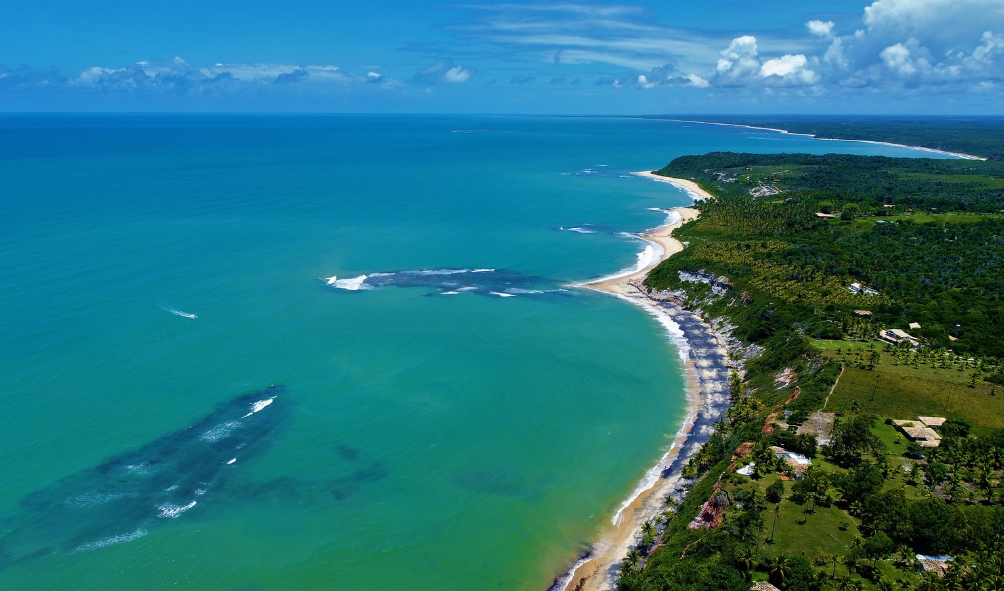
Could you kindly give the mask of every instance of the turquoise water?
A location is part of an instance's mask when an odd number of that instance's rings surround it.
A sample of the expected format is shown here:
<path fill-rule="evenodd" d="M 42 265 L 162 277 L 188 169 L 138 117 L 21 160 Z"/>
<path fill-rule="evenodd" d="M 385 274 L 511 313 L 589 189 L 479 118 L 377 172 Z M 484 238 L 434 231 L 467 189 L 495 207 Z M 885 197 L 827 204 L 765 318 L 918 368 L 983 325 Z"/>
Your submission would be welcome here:
<path fill-rule="evenodd" d="M 677 155 L 723 149 L 918 155 L 903 148 L 833 142 L 752 130 L 627 119 L 359 116 L 6 116 L 0 119 L 0 315 L 5 343 L 0 350 L 4 427 L 0 432 L 0 587 L 12 589 L 544 589 L 591 539 L 669 444 L 686 411 L 681 368 L 673 346 L 646 313 L 611 297 L 573 289 L 540 294 L 633 265 L 640 243 L 617 233 L 655 227 L 665 216 L 651 209 L 690 203 L 672 186 L 627 176 L 630 171 L 658 168 Z M 238 410 L 220 405 L 274 384 L 286 388 L 260 416 L 282 411 L 268 428 L 238 428 L 233 465 L 201 448 L 199 433 L 175 432 Z M 485 289 L 444 296 L 449 287 L 415 285 L 353 291 L 328 286 L 322 278 L 446 268 L 497 271 L 455 274 L 457 287 L 480 285 Z M 205 483 L 187 508 L 180 489 L 128 488 L 122 473 L 156 452 L 149 469 L 168 481 Z M 167 498 L 178 499 L 173 517 L 160 515 Z M 80 511 L 105 511 L 93 524 Z M 125 498 L 138 513 L 116 511 Z"/>

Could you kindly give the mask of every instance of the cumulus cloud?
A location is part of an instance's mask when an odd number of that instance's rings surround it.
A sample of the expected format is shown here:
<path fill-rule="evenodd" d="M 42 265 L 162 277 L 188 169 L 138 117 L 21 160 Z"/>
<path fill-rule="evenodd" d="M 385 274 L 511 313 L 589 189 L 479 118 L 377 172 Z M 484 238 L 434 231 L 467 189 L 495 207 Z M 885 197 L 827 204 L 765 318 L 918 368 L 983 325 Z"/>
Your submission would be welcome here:
<path fill-rule="evenodd" d="M 475 71 L 458 64 L 449 64 L 439 61 L 421 70 L 414 75 L 412 81 L 424 84 L 453 84 L 462 83 L 468 81 Z"/>
<path fill-rule="evenodd" d="M 848 36 L 835 37 L 823 60 L 834 68 L 832 82 L 843 86 L 917 88 L 925 86 L 953 91 L 974 87 L 984 88 L 1004 79 L 1004 39 L 999 34 L 1004 31 L 1004 3 L 997 0 L 877 0 L 864 9 L 862 20 L 863 28 Z"/>
<path fill-rule="evenodd" d="M 824 37 L 828 37 L 832 36 L 835 23 L 831 21 L 811 20 L 805 24 L 811 34 L 817 36 Z"/>
<path fill-rule="evenodd" d="M 712 81 L 707 81 L 708 86 L 713 82 L 720 86 L 783 85 L 811 85 L 819 80 L 818 74 L 809 67 L 809 59 L 803 54 L 787 54 L 762 61 L 758 51 L 757 40 L 754 36 L 746 35 L 733 39 L 727 48 L 721 51 L 715 69 L 715 75 Z"/>

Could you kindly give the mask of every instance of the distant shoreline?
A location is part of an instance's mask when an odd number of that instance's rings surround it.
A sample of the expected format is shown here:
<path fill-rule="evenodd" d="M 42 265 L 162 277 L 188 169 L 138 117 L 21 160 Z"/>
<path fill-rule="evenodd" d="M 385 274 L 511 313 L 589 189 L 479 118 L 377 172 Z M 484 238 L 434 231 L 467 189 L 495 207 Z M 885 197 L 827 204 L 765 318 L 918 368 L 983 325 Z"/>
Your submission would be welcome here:
<path fill-rule="evenodd" d="M 920 146 L 873 140 L 837 138 L 824 138 L 818 137 L 814 134 L 793 132 L 784 129 L 734 123 L 678 119 L 667 119 L 645 118 L 651 120 L 672 121 L 677 122 L 736 127 L 750 129 L 775 132 L 790 135 L 796 135 L 808 137 L 821 141 L 838 141 L 855 142 L 913 149 L 938 154 L 947 155 L 969 160 L 987 161 L 987 158 L 965 153 L 953 152 Z"/>
<path fill-rule="evenodd" d="M 612 520 L 612 527 L 601 534 L 599 541 L 592 546 L 590 555 L 581 559 L 551 588 L 560 591 L 607 591 L 615 588 L 620 564 L 630 548 L 639 543 L 641 525 L 664 511 L 664 496 L 681 491 L 685 484 L 680 473 L 684 459 L 690 456 L 701 443 L 695 435 L 702 434 L 709 422 L 713 423 L 724 409 L 720 393 L 728 385 L 726 376 L 706 371 L 707 366 L 724 367 L 727 357 L 713 329 L 692 313 L 664 299 L 649 296 L 641 284 L 648 272 L 664 260 L 683 250 L 684 245 L 671 236 L 673 230 L 698 217 L 699 211 L 690 207 L 677 207 L 668 210 L 680 217 L 647 233 L 635 235 L 641 239 L 660 246 L 663 251 L 659 259 L 633 271 L 578 285 L 583 288 L 608 293 L 640 307 L 657 319 L 676 342 L 686 369 L 688 407 L 686 417 L 671 446 L 655 466 L 649 469 L 631 494 L 621 505 Z M 713 197 L 692 181 L 656 175 L 650 172 L 637 172 L 632 174 L 678 186 L 697 200 Z M 701 360 L 700 369 L 694 360 Z"/>

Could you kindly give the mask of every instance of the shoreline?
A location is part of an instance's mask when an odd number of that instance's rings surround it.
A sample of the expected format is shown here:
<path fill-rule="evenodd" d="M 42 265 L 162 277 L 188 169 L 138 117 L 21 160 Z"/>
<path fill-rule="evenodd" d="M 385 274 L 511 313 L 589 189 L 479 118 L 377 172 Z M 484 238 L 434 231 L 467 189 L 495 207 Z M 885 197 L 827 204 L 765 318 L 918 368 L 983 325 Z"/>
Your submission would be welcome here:
<path fill-rule="evenodd" d="M 965 153 L 955 152 L 920 146 L 873 140 L 818 137 L 814 134 L 793 132 L 783 129 L 734 123 L 678 119 L 657 119 L 678 122 L 725 126 L 776 132 L 789 135 L 796 135 L 808 137 L 821 141 L 840 141 L 864 143 L 919 150 L 931 153 L 946 155 L 968 160 L 986 161 L 987 158 Z"/>
<path fill-rule="evenodd" d="M 667 223 L 647 233 L 635 234 L 637 238 L 663 248 L 661 256 L 645 265 L 641 256 L 637 268 L 576 286 L 609 294 L 639 306 L 664 326 L 670 339 L 677 345 L 685 371 L 687 402 L 686 416 L 670 447 L 655 465 L 647 471 L 611 519 L 611 524 L 591 547 L 589 554 L 577 561 L 567 574 L 556 580 L 551 589 L 558 591 L 605 591 L 615 589 L 620 565 L 629 550 L 641 540 L 641 525 L 664 512 L 666 495 L 682 498 L 691 483 L 680 475 L 684 464 L 707 440 L 715 423 L 728 406 L 728 355 L 716 332 L 698 316 L 683 308 L 670 296 L 647 293 L 641 282 L 650 270 L 667 258 L 683 250 L 683 244 L 672 236 L 672 231 L 698 216 L 699 212 L 691 207 L 677 207 L 668 210 L 670 217 Z M 635 175 L 673 184 L 698 200 L 713 197 L 692 181 L 655 175 L 650 172 L 636 172 Z"/>

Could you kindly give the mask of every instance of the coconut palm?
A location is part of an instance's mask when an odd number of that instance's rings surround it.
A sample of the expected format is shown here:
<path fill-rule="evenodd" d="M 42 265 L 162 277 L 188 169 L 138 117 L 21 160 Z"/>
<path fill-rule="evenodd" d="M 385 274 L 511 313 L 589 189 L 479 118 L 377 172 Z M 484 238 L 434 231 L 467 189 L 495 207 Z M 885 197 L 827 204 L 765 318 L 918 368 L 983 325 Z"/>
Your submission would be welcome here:
<path fill-rule="evenodd" d="M 734 561 L 736 568 L 740 570 L 748 580 L 751 575 L 751 571 L 756 567 L 757 561 L 755 553 L 747 547 L 741 547 L 734 552 Z"/>
<path fill-rule="evenodd" d="M 790 558 L 786 555 L 771 556 L 766 562 L 766 565 L 771 581 L 781 585 L 785 579 L 791 574 L 791 563 Z"/>

